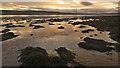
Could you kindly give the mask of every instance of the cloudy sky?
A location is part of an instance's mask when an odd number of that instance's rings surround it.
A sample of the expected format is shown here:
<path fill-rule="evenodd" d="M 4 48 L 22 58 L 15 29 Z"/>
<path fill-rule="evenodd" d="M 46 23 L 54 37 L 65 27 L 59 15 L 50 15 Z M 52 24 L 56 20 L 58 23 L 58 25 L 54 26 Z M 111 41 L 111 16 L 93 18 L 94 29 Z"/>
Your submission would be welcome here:
<path fill-rule="evenodd" d="M 119 9 L 118 4 L 118 0 L 88 0 L 90 1 L 84 0 L 18 0 L 20 1 L 16 0 L 2 0 L 2 7 L 0 7 L 0 10 L 24 10 L 22 11 L 26 10 L 30 10 L 41 11 L 53 11 L 66 12 L 77 13 L 75 12 L 80 13 L 117 13 L 118 11 L 118 7 Z"/>

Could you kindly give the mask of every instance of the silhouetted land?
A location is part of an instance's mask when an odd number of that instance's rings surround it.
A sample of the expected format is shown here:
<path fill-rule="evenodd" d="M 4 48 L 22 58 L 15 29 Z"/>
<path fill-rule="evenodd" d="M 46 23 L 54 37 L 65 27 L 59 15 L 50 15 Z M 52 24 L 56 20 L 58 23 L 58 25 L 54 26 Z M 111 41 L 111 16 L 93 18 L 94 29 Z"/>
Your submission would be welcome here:
<path fill-rule="evenodd" d="M 108 14 L 113 15 L 117 15 L 119 13 L 66 13 L 62 12 L 48 11 L 34 11 L 30 10 L 24 11 L 10 10 L 1 10 L 0 11 L 2 11 L 2 15 L 110 15 Z"/>

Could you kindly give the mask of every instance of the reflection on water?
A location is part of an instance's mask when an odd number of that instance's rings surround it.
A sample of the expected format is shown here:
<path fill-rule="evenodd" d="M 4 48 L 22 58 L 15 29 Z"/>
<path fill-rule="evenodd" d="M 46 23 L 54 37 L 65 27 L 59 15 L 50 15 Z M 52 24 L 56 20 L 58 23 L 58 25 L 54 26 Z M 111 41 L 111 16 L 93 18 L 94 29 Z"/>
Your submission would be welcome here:
<path fill-rule="evenodd" d="M 37 47 L 41 47 L 46 49 L 48 51 L 49 55 L 57 55 L 57 54 L 54 49 L 61 47 L 65 47 L 69 49 L 75 53 L 77 55 L 75 60 L 86 65 L 93 65 L 97 62 L 96 59 L 105 63 L 99 63 L 96 65 L 103 65 L 103 66 L 108 64 L 108 65 L 112 64 L 115 65 L 117 63 L 117 59 L 113 59 L 112 61 L 106 59 L 109 58 L 116 58 L 117 54 L 118 53 L 114 53 L 114 55 L 110 57 L 109 56 L 105 56 L 105 54 L 95 51 L 90 51 L 80 48 L 79 48 L 77 44 L 80 42 L 84 42 L 83 38 L 87 37 L 98 39 L 104 40 L 104 41 L 112 43 L 117 43 L 117 41 L 112 40 L 110 37 L 109 32 L 102 32 L 102 35 L 100 32 L 102 31 L 99 31 L 95 28 L 91 26 L 87 25 L 80 24 L 78 25 L 74 25 L 68 24 L 69 21 L 76 22 L 90 21 L 94 21 L 94 19 L 89 19 L 85 20 L 79 19 L 74 20 L 70 20 L 66 22 L 65 21 L 61 22 L 50 22 L 54 24 L 55 25 L 51 25 L 47 24 L 51 21 L 48 21 L 48 23 L 40 23 L 34 24 L 33 22 L 37 20 L 41 20 L 39 18 L 35 19 L 30 19 L 32 20 L 28 22 L 25 20 L 21 20 L 17 22 L 18 21 L 7 20 L 3 20 L 1 24 L 12 23 L 15 25 L 25 25 L 25 27 L 17 27 L 9 28 L 11 31 L 12 32 L 20 36 L 18 36 L 18 37 L 4 41 L 3 42 L 3 50 L 4 50 L 3 54 L 3 58 L 5 58 L 5 60 L 3 62 L 4 65 L 15 65 L 19 65 L 19 63 L 17 64 L 17 60 L 16 58 L 18 53 L 17 50 L 22 49 L 29 46 Z M 33 25 L 38 25 L 43 26 L 46 28 L 33 29 L 34 26 L 29 26 L 30 23 L 33 23 Z M 87 30 L 88 29 L 93 29 L 95 30 L 88 33 L 82 33 L 83 30 Z M 58 29 L 59 26 L 63 26 L 65 28 L 63 29 Z M 84 28 L 77 28 L 82 25 L 86 27 Z M 11 61 L 12 60 L 16 61 L 13 63 L 7 63 Z M 57 17 L 53 15 L 52 15 L 52 17 Z M 75 32 L 76 29 L 79 32 Z M 92 54 L 96 54 L 94 56 L 94 58 Z M 5 29 L 4 25 L 2 28 Z M 116 62 L 114 64 L 111 62 Z M 26 17 L 30 17 L 28 16 L 23 16 Z M 93 35 L 96 34 L 97 34 L 97 36 Z M 59 14 L 58 18 L 60 16 Z M 92 37 L 89 36 L 92 35 Z M 98 59 L 101 58 L 100 60 Z M 12 15 L 11 17 L 13 17 Z M 68 15 L 67 17 L 69 17 Z M 63 16 L 62 18 L 64 18 Z M 49 17 L 48 19 L 50 19 Z M 32 33 L 32 37 L 31 35 Z M 82 38 L 80 38 L 81 36 Z"/>

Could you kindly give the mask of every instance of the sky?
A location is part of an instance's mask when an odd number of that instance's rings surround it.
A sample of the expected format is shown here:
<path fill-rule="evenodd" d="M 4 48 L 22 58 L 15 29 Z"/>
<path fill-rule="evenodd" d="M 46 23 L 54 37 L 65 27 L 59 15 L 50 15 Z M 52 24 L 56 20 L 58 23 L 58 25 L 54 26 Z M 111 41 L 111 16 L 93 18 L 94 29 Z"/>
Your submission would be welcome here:
<path fill-rule="evenodd" d="M 20 1 L 16 0 L 2 0 L 2 7 L 1 5 L 0 10 L 24 10 L 22 11 L 26 10 L 30 10 L 41 11 L 51 11 L 64 12 L 69 13 L 67 12 L 72 13 L 118 13 L 118 7 L 119 9 L 118 4 L 118 0 L 88 0 L 90 1 L 84 0 L 18 0 Z"/>

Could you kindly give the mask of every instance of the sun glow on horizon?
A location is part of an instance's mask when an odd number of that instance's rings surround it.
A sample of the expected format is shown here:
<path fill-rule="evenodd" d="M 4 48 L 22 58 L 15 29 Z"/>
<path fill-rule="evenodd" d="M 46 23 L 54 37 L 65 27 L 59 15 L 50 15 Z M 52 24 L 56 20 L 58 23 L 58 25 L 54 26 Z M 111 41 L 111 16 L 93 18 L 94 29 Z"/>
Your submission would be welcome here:
<path fill-rule="evenodd" d="M 55 9 L 59 8 L 56 6 L 46 6 L 45 8 Z"/>
<path fill-rule="evenodd" d="M 108 6 L 104 6 L 104 7 L 113 9 L 114 8 L 118 7 L 118 5 L 110 5 Z"/>
<path fill-rule="evenodd" d="M 109 5 L 113 3 L 111 3 L 102 3 L 105 5 Z"/>
<path fill-rule="evenodd" d="M 8 3 L 11 4 L 15 4 L 13 3 Z"/>
<path fill-rule="evenodd" d="M 80 4 L 80 2 L 76 0 L 73 0 L 74 3 L 79 4 Z"/>
<path fill-rule="evenodd" d="M 58 0 L 58 4 L 69 4 L 67 3 L 66 3 L 60 0 Z"/>
<path fill-rule="evenodd" d="M 0 8 L 0 10 L 15 10 L 11 8 L 7 9 L 9 8 L 7 8 Z"/>

